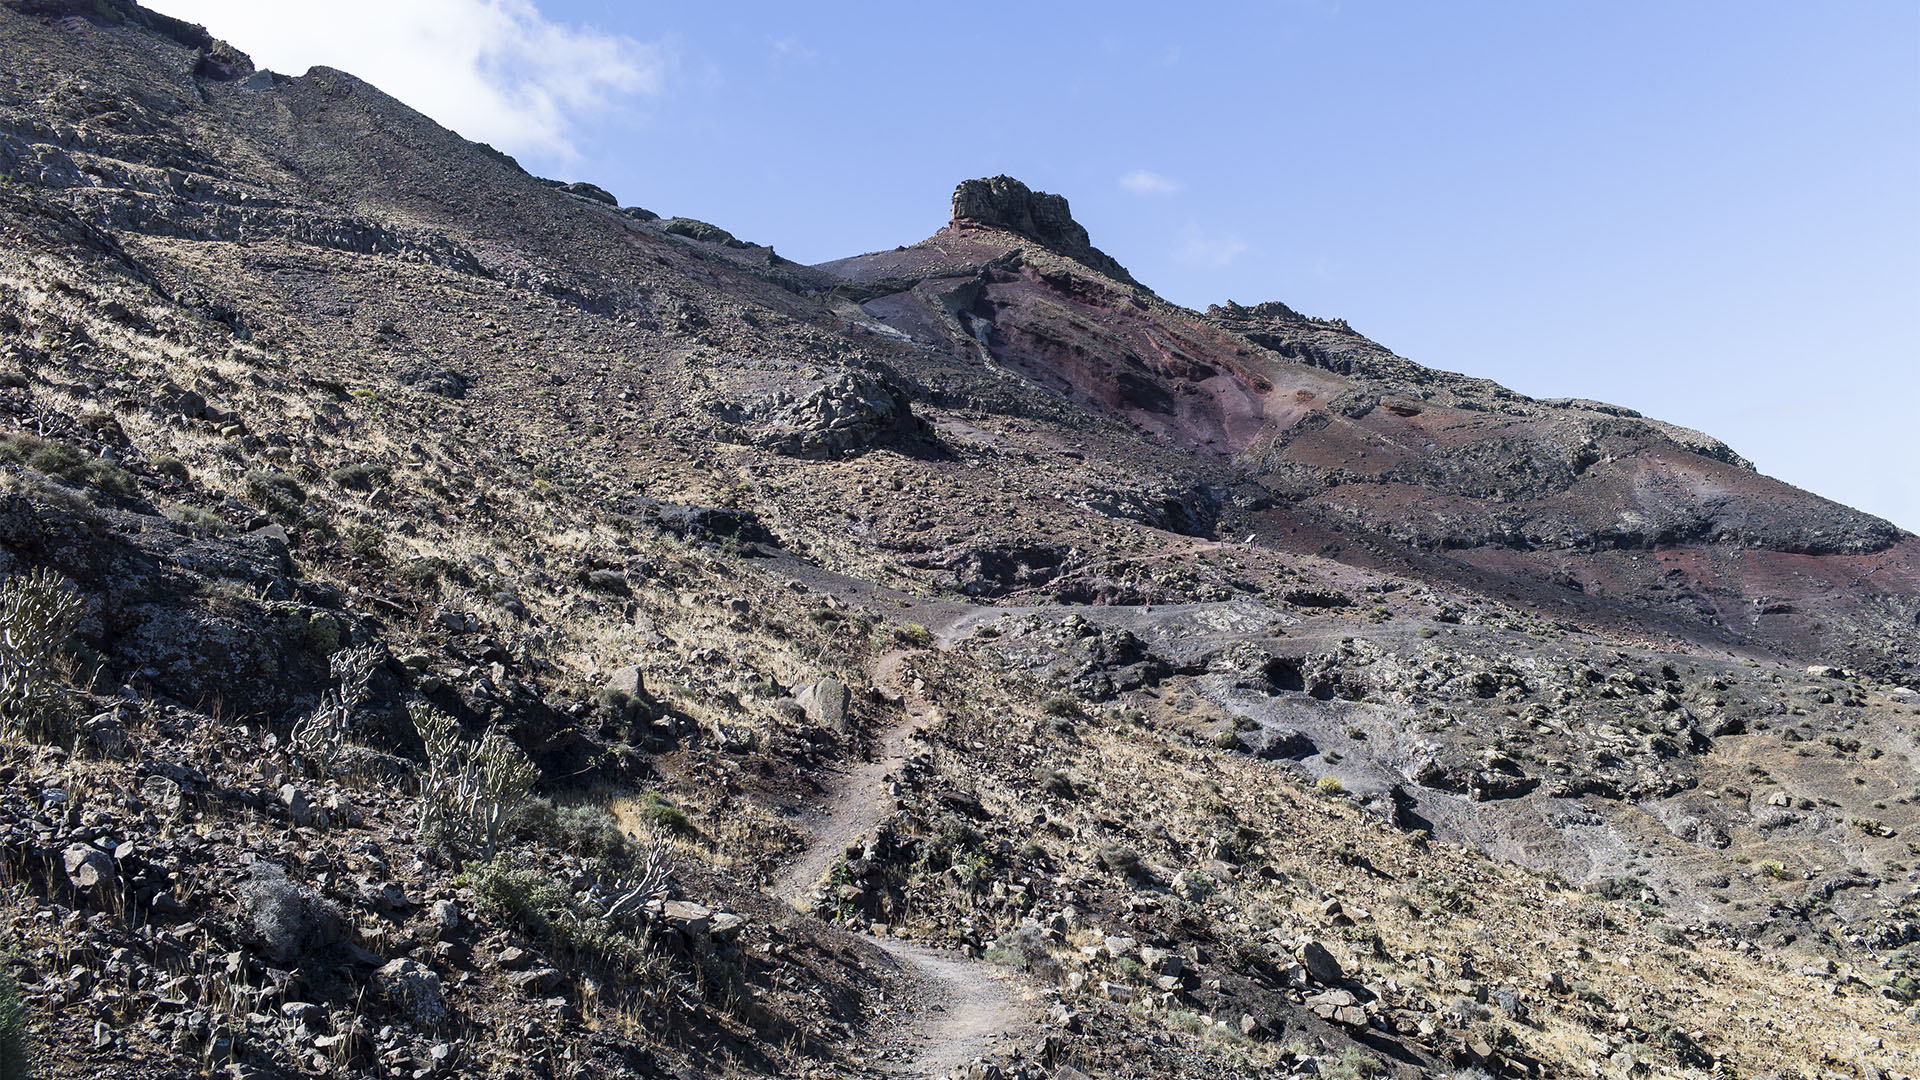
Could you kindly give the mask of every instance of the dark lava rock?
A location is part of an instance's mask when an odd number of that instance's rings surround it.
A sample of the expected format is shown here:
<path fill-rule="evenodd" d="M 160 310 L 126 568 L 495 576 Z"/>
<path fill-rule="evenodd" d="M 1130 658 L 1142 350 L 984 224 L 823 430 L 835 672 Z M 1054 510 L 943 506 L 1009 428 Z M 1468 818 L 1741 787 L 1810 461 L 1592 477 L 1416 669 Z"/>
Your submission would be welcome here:
<path fill-rule="evenodd" d="M 1113 279 L 1139 288 L 1138 284 L 1120 263 L 1092 246 L 1086 229 L 1072 218 L 1066 197 L 1032 190 L 1013 177 L 1001 175 L 990 178 L 964 181 L 955 190 L 952 203 L 952 217 L 955 227 L 978 226 L 1003 229 L 1028 237 Z"/>

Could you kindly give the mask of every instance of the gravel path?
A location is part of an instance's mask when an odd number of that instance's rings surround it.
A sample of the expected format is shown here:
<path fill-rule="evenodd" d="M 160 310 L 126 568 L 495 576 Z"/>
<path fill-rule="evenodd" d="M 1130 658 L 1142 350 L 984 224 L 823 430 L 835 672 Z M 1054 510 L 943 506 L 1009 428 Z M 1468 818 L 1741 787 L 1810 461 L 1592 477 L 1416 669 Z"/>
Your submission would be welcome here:
<path fill-rule="evenodd" d="M 888 1048 L 881 1075 L 938 1080 L 989 1054 L 1015 1033 L 1033 1025 L 1033 1010 L 1024 993 L 999 969 L 956 953 L 886 937 L 868 937 L 869 942 L 892 958 L 916 985 L 915 994 L 882 1041 Z M 891 804 L 885 788 L 906 760 L 914 733 L 938 720 L 938 713 L 901 672 L 909 650 L 895 650 L 884 655 L 875 667 L 875 685 L 893 688 L 907 705 L 905 716 L 885 733 L 879 754 L 844 773 L 820 813 L 807 821 L 813 840 L 773 882 L 772 892 L 798 910 L 808 910 L 812 893 L 846 849 L 861 842 L 882 822 Z"/>

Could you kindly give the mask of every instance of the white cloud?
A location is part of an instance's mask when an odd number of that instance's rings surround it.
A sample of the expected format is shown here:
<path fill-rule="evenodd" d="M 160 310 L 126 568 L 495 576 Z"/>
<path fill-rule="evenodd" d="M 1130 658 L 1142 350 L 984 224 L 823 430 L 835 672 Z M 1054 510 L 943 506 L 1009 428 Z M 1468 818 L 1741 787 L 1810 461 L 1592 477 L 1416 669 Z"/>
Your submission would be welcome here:
<path fill-rule="evenodd" d="M 1175 193 L 1183 189 L 1184 185 L 1177 180 L 1146 170 L 1134 170 L 1123 175 L 1119 180 L 1120 186 L 1131 193 L 1142 195 L 1158 195 Z"/>
<path fill-rule="evenodd" d="M 152 7 L 207 26 L 211 33 L 249 54 L 258 66 L 297 75 L 318 64 L 354 73 L 469 139 L 487 142 L 510 153 L 565 163 L 578 157 L 571 135 L 576 118 L 662 92 L 671 58 L 661 45 L 547 20 L 531 0 L 149 0 Z"/>
<path fill-rule="evenodd" d="M 1236 234 L 1207 230 L 1191 225 L 1183 233 L 1182 238 L 1174 249 L 1173 256 L 1176 261 L 1186 265 L 1212 269 L 1224 268 L 1249 249 L 1247 243 Z"/>
<path fill-rule="evenodd" d="M 788 60 L 802 62 L 818 58 L 818 52 L 807 45 L 797 36 L 790 35 L 779 39 L 768 38 L 771 51 L 776 62 Z"/>

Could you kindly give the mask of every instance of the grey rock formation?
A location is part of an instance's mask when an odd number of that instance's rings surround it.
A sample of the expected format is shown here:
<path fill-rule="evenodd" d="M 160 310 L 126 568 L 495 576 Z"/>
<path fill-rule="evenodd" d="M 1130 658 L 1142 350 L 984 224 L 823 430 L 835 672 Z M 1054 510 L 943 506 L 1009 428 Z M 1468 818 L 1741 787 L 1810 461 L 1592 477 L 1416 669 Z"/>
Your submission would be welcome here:
<path fill-rule="evenodd" d="M 1086 229 L 1072 218 L 1066 197 L 1032 190 L 1015 178 L 1002 175 L 990 178 L 964 181 L 954 190 L 951 215 L 956 228 L 971 226 L 1003 229 L 1028 237 L 1113 279 L 1129 285 L 1141 287 L 1119 262 L 1092 246 Z"/>

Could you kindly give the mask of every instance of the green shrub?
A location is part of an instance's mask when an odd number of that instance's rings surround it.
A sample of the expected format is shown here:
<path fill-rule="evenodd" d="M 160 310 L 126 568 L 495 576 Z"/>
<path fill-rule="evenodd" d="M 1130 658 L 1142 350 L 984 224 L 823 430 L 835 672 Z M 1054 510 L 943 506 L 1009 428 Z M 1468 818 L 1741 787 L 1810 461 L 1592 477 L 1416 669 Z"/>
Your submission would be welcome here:
<path fill-rule="evenodd" d="M 385 468 L 364 463 L 356 463 L 335 469 L 329 475 L 330 480 L 337 486 L 351 490 L 369 491 L 377 487 L 387 486 L 391 481 L 391 475 Z"/>
<path fill-rule="evenodd" d="M 355 556 L 367 562 L 379 563 L 384 561 L 383 548 L 386 538 L 385 532 L 379 526 L 369 523 L 362 523 L 354 526 L 347 531 L 344 538 L 348 550 Z"/>
<path fill-rule="evenodd" d="M 913 648 L 925 648 L 933 643 L 933 635 L 926 626 L 916 623 L 908 623 L 894 628 L 892 636 L 896 643 Z"/>
<path fill-rule="evenodd" d="M 255 469 L 247 472 L 243 478 L 247 496 L 269 513 L 281 517 L 295 517 L 306 502 L 306 493 L 297 480 L 283 473 L 271 470 Z"/>
<path fill-rule="evenodd" d="M 1058 717 L 1079 717 L 1083 715 L 1082 705 L 1078 699 L 1068 695 L 1053 695 L 1043 701 L 1042 706 L 1043 711 L 1050 715 Z"/>
<path fill-rule="evenodd" d="M 1345 791 L 1344 784 L 1336 777 L 1330 775 L 1321 777 L 1316 784 L 1316 791 L 1323 796 L 1334 797 L 1342 795 Z"/>
<path fill-rule="evenodd" d="M 671 832 L 685 834 L 693 831 L 692 823 L 684 811 L 657 792 L 648 791 L 642 794 L 633 804 L 634 811 L 641 819 L 658 828 Z"/>
<path fill-rule="evenodd" d="M 463 586 L 471 586 L 474 580 L 464 567 L 445 558 L 428 556 L 411 559 L 398 568 L 397 575 L 404 582 L 429 596 L 438 598 L 441 594 L 446 581 Z"/>
<path fill-rule="evenodd" d="M 67 443 L 20 432 L 0 439 L 0 461 L 22 465 L 74 486 L 88 487 L 118 495 L 130 494 L 135 488 L 134 478 L 127 471 L 115 464 L 92 456 Z"/>
<path fill-rule="evenodd" d="M 29 1029 L 29 1011 L 20 988 L 9 967 L 0 963 L 0 1080 L 31 1080 L 37 1054 Z"/>
<path fill-rule="evenodd" d="M 183 504 L 166 509 L 166 516 L 212 535 L 223 535 L 227 530 L 226 522 L 215 513 L 202 507 Z"/>
<path fill-rule="evenodd" d="M 163 455 L 150 460 L 149 467 L 156 474 L 187 484 L 191 479 L 188 467 L 180 458 L 170 455 Z"/>

